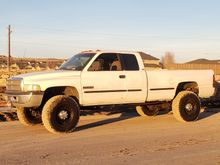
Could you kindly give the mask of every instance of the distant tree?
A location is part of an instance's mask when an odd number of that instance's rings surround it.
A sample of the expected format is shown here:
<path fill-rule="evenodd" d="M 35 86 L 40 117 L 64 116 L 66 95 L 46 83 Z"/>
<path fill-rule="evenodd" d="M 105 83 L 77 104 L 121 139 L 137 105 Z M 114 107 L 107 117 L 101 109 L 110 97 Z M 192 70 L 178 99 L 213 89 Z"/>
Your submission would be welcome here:
<path fill-rule="evenodd" d="M 175 61 L 174 54 L 170 52 L 166 52 L 164 56 L 162 58 L 162 62 L 163 68 L 169 68 L 173 63 L 174 65 Z"/>

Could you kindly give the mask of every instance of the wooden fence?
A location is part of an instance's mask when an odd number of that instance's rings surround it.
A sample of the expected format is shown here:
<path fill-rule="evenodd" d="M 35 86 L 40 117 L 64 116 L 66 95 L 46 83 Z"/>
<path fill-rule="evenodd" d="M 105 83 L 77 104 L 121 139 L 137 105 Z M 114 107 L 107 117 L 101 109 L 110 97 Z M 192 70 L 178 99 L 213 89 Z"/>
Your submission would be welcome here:
<path fill-rule="evenodd" d="M 216 75 L 220 75 L 220 64 L 173 64 L 169 66 L 168 69 L 175 70 L 175 69 L 180 70 L 185 70 L 183 69 L 187 70 L 208 69 L 210 69 L 214 71 Z"/>

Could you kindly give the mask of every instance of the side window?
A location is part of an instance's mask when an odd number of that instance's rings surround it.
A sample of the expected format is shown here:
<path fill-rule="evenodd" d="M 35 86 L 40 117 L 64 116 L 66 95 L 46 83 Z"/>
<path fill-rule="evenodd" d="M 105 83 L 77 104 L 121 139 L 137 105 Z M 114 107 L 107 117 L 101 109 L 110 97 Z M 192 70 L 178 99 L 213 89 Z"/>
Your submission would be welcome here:
<path fill-rule="evenodd" d="M 122 70 L 120 59 L 119 59 L 117 54 L 113 53 L 104 53 L 100 55 L 96 58 L 96 59 L 91 65 L 88 70 L 89 71 L 118 71 Z"/>
<path fill-rule="evenodd" d="M 129 54 L 120 54 L 120 58 L 122 62 L 123 66 L 124 71 L 125 70 L 129 70 L 131 71 L 135 70 L 139 70 L 139 66 L 136 58 L 135 55 Z"/>

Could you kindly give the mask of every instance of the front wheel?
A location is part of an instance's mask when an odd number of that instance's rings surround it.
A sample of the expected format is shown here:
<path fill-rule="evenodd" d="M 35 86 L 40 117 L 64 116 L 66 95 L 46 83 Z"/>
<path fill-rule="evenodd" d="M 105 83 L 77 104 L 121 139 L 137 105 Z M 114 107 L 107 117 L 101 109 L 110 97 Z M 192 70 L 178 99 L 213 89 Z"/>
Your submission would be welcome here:
<path fill-rule="evenodd" d="M 37 124 L 40 124 L 42 122 L 41 117 L 40 111 L 39 110 L 31 109 L 32 108 L 17 107 L 17 112 L 16 110 L 18 118 L 21 124 L 28 126 L 33 126 Z"/>
<path fill-rule="evenodd" d="M 175 118 L 180 121 L 184 122 L 193 121 L 197 119 L 199 115 L 201 106 L 200 103 L 200 101 L 198 97 L 195 93 L 188 91 L 183 91 L 179 93 L 178 94 L 175 98 L 172 103 L 172 111 Z"/>
<path fill-rule="evenodd" d="M 79 112 L 79 107 L 76 101 L 72 98 L 68 96 L 60 95 L 56 96 L 55 96 L 48 100 L 43 108 L 42 113 L 42 120 L 45 127 L 49 132 L 56 133 L 67 133 L 73 131 L 77 124 L 79 120 L 80 113 Z"/>

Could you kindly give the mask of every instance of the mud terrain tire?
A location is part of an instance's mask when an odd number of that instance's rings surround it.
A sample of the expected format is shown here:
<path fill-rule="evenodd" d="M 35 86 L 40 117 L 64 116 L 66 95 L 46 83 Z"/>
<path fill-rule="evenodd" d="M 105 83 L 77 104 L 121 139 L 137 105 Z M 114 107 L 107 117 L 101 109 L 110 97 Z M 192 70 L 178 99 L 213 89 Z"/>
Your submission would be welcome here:
<path fill-rule="evenodd" d="M 150 108 L 147 106 L 136 106 L 136 112 L 141 116 L 156 116 L 159 112 L 159 108 L 155 107 Z"/>
<path fill-rule="evenodd" d="M 61 95 L 57 95 L 48 100 L 44 106 L 42 112 L 42 120 L 45 127 L 49 132 L 58 134 L 61 133 L 68 133 L 73 131 L 78 123 L 80 114 L 79 107 L 78 103 L 72 98 L 68 96 Z"/>
<path fill-rule="evenodd" d="M 172 110 L 174 117 L 178 120 L 182 122 L 186 122 L 193 121 L 197 120 L 197 119 L 199 115 L 201 106 L 200 101 L 198 97 L 195 93 L 188 91 L 181 91 L 183 92 L 179 92 L 175 98 L 172 103 Z"/>
<path fill-rule="evenodd" d="M 39 115 L 33 115 L 33 113 L 31 109 L 29 108 L 17 107 L 17 116 L 20 122 L 21 123 L 26 126 L 34 126 L 34 125 L 42 123 L 41 116 Z"/>

